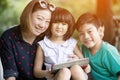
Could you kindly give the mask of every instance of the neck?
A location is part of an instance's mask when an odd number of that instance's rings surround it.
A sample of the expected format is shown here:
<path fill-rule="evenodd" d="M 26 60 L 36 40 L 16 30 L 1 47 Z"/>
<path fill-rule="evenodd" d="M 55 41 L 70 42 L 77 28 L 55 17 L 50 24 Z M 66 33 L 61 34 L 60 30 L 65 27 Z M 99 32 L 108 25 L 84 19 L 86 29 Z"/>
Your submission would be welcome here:
<path fill-rule="evenodd" d="M 62 44 L 66 41 L 62 39 L 64 38 L 63 37 L 51 37 L 50 40 L 55 43 L 60 44 Z"/>
<path fill-rule="evenodd" d="M 36 38 L 37 37 L 29 32 L 23 31 L 20 33 L 22 33 L 22 37 L 24 41 L 32 45 L 34 41 Z"/>
<path fill-rule="evenodd" d="M 99 41 L 94 47 L 90 48 L 90 50 L 92 54 L 92 55 L 96 54 L 99 49 L 101 48 L 102 42 L 103 41 Z"/>

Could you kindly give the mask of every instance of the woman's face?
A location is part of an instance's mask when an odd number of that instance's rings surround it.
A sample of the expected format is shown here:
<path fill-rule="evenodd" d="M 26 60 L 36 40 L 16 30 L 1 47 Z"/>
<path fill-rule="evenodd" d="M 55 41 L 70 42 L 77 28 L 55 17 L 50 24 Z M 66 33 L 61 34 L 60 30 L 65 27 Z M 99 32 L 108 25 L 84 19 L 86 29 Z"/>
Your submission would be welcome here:
<path fill-rule="evenodd" d="M 49 25 L 51 17 L 51 12 L 48 10 L 38 10 L 32 13 L 32 19 L 31 17 L 32 21 L 31 19 L 32 25 L 31 27 L 29 27 L 29 31 L 33 34 L 37 36 L 44 32 L 45 32 Z"/>

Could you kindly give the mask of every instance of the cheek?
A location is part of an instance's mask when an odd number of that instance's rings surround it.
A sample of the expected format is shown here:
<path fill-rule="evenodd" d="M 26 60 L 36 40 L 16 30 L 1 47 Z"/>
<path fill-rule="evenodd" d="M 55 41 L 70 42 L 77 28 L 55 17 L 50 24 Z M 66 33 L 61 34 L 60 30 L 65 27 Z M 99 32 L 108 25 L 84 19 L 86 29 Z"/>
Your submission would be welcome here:
<path fill-rule="evenodd" d="M 79 36 L 79 39 L 82 43 L 84 38 L 81 36 Z"/>
<path fill-rule="evenodd" d="M 49 26 L 50 25 L 46 25 L 45 30 L 47 30 Z"/>

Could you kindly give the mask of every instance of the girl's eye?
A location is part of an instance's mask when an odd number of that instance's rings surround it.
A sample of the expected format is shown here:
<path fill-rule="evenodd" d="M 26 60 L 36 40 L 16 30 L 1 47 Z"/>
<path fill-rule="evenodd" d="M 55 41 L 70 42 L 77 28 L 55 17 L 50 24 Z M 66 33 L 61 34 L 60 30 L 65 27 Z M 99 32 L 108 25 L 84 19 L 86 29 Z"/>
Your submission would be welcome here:
<path fill-rule="evenodd" d="M 62 25 L 66 25 L 68 23 L 63 22 Z"/>

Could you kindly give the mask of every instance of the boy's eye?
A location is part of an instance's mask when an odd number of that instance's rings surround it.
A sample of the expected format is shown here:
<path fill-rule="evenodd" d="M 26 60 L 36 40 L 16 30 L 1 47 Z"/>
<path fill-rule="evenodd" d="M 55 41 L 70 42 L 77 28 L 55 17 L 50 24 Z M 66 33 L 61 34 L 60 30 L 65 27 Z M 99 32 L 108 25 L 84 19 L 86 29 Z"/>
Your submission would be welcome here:
<path fill-rule="evenodd" d="M 79 36 L 84 35 L 84 33 L 79 33 Z"/>
<path fill-rule="evenodd" d="M 37 18 L 38 20 L 42 20 L 42 18 Z"/>
<path fill-rule="evenodd" d="M 88 31 L 88 33 L 92 33 L 92 31 Z"/>

